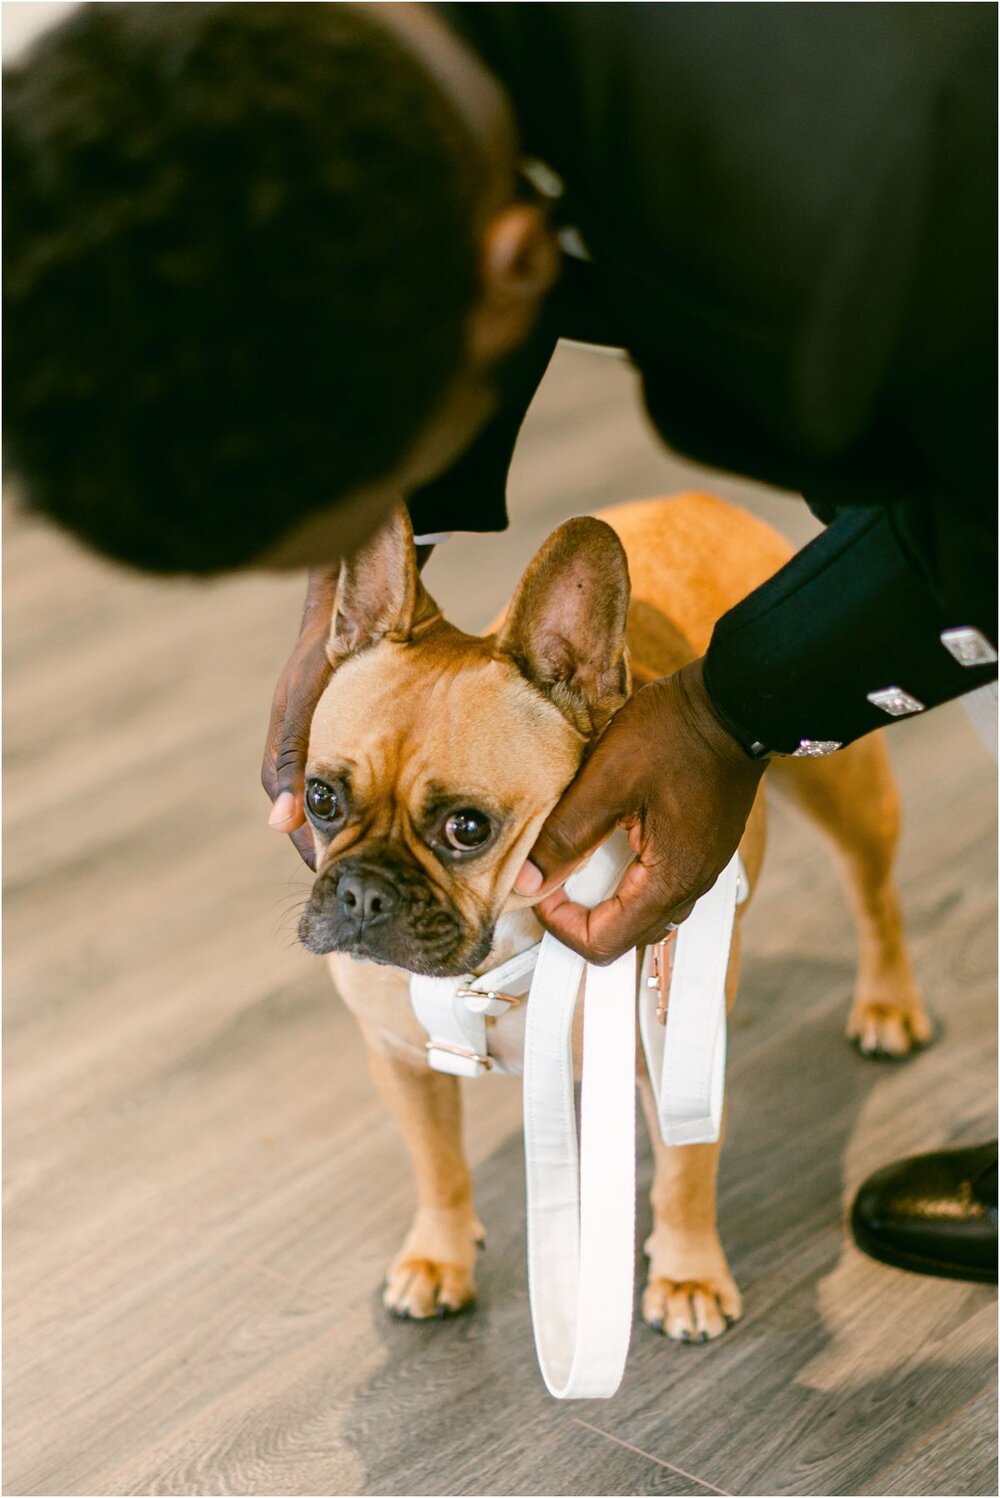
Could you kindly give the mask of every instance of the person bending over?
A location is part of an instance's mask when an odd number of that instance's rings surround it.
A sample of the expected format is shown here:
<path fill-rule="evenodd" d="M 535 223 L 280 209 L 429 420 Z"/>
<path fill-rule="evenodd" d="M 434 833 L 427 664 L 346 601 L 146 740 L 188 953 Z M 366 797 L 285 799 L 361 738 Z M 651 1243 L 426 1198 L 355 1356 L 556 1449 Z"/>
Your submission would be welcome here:
<path fill-rule="evenodd" d="M 504 528 L 506 467 L 523 417 L 559 336 L 626 349 L 640 372 L 647 409 L 665 442 L 696 460 L 802 493 L 827 529 L 718 623 L 705 657 L 630 699 L 550 817 L 518 881 L 549 930 L 592 960 L 607 961 L 681 920 L 730 859 L 770 756 L 832 753 L 871 731 L 996 680 L 995 374 L 995 9 L 975 4 L 827 6 L 194 4 L 91 5 L 72 15 L 7 76 L 5 92 L 7 453 L 29 503 L 105 554 L 154 572 L 209 573 L 259 566 L 312 568 L 300 639 L 276 692 L 263 773 L 273 820 L 312 859 L 301 796 L 309 720 L 327 676 L 324 652 L 337 565 L 405 498 L 418 536 Z M 996 1154 L 957 1152 L 890 1169 L 856 1203 L 857 1228 L 870 1252 L 944 1273 L 990 1274 L 997 1243 L 986 1231 Z M 620 820 L 634 825 L 639 857 L 614 899 L 586 912 L 563 893 L 566 872 Z M 931 1183 L 979 1233 L 970 1259 L 919 1202 Z"/>

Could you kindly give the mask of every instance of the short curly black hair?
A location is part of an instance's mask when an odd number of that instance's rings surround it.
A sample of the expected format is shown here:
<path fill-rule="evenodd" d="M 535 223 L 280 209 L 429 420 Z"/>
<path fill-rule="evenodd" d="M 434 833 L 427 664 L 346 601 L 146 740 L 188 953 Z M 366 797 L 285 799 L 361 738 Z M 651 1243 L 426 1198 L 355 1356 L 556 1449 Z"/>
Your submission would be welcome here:
<path fill-rule="evenodd" d="M 295 3 L 112 3 L 86 6 L 50 34 L 5 79 L 5 428 L 8 460 L 29 503 L 105 554 L 155 572 L 214 573 L 247 563 L 304 517 L 390 472 L 408 450 L 462 362 L 463 325 L 475 294 L 474 220 L 479 167 L 473 139 L 419 61 L 355 5 Z"/>

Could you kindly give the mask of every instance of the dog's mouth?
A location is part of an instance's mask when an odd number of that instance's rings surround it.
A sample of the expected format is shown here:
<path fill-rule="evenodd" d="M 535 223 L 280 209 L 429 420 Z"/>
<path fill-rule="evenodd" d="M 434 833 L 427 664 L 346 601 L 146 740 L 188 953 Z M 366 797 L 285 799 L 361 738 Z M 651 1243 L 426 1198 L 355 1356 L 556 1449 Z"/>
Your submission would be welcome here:
<path fill-rule="evenodd" d="M 370 937 L 361 932 L 353 937 L 319 928 L 306 911 L 301 919 L 299 929 L 300 942 L 307 950 L 317 955 L 340 953 L 353 958 L 402 969 L 407 972 L 423 976 L 446 978 L 464 976 L 486 960 L 493 943 L 493 930 L 486 932 L 472 944 L 463 941 L 449 954 L 429 950 L 411 939 L 395 939 Z"/>
<path fill-rule="evenodd" d="M 364 865 L 340 865 L 335 874 L 317 879 L 299 924 L 299 939 L 306 950 L 318 955 L 340 953 L 425 976 L 459 977 L 485 960 L 493 943 L 493 923 L 471 932 L 457 910 L 443 903 L 424 881 L 389 879 L 384 872 Z"/>

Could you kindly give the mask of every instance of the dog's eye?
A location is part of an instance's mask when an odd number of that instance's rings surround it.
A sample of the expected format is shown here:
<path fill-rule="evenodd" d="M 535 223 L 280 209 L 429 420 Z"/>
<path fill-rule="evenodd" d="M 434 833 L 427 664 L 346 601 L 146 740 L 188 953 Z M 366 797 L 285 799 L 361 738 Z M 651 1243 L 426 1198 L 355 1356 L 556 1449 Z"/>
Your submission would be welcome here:
<path fill-rule="evenodd" d="M 323 822 L 334 822 L 342 815 L 343 799 L 336 788 L 318 780 L 309 780 L 306 790 L 306 804 L 308 812 L 317 820 Z"/>
<path fill-rule="evenodd" d="M 450 814 L 444 822 L 442 830 L 444 841 L 455 851 L 469 851 L 478 849 L 484 846 L 491 836 L 492 829 L 490 821 L 486 814 L 473 808 L 464 808 Z"/>

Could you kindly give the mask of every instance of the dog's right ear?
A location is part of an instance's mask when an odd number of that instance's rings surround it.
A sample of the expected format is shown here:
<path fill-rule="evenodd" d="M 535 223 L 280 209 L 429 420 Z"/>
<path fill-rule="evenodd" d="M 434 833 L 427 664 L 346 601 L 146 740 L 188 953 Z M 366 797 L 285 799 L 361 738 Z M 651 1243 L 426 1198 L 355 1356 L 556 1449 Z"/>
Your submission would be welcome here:
<path fill-rule="evenodd" d="M 335 667 L 348 657 L 384 639 L 406 642 L 417 626 L 435 616 L 438 610 L 420 582 L 411 525 L 406 510 L 400 505 L 393 510 L 382 527 L 354 555 L 341 563 L 327 649 L 328 660 Z"/>
<path fill-rule="evenodd" d="M 608 524 L 593 517 L 578 517 L 565 522 L 545 542 L 524 575 L 496 639 L 497 649 L 512 658 L 524 676 L 551 698 L 569 720 L 587 737 L 601 731 L 628 696 L 630 680 L 626 640 L 630 587 L 626 555 L 620 539 Z"/>

